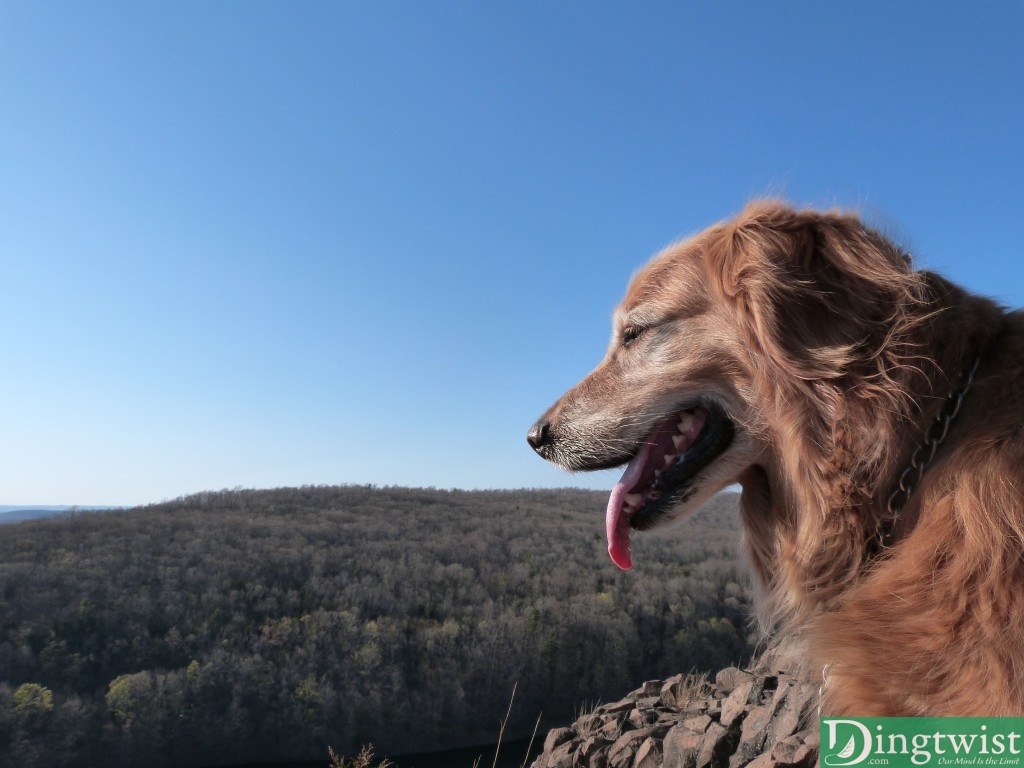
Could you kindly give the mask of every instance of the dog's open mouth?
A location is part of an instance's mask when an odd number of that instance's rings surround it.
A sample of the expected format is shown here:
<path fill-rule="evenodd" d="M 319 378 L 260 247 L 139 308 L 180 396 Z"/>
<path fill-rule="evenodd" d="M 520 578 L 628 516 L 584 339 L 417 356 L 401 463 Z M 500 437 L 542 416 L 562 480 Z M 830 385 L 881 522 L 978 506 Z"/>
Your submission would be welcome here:
<path fill-rule="evenodd" d="M 656 426 L 645 440 L 611 493 L 607 507 L 606 522 L 609 554 L 614 562 L 623 570 L 631 568 L 630 528 L 641 530 L 653 527 L 670 515 L 673 507 L 684 502 L 696 492 L 693 483 L 695 475 L 729 447 L 734 435 L 734 425 L 721 410 L 710 404 L 681 410 Z"/>

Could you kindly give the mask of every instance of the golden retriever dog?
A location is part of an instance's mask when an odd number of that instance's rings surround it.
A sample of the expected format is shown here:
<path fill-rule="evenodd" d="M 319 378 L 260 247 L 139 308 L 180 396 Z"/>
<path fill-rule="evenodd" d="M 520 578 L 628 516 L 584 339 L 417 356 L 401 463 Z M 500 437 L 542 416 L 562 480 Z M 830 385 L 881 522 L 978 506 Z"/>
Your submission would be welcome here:
<path fill-rule="evenodd" d="M 630 532 L 654 529 L 688 515 L 713 494 L 734 483 L 742 487 L 741 514 L 745 545 L 773 626 L 805 636 L 816 664 L 830 668 L 821 709 L 828 716 L 1024 716 L 1024 319 L 929 272 L 915 271 L 906 252 L 851 214 L 794 209 L 776 201 L 758 201 L 734 218 L 664 251 L 637 273 L 616 313 L 611 345 L 598 367 L 554 404 L 528 432 L 528 442 L 543 457 L 570 471 L 626 466 L 608 501 L 606 524 L 610 556 L 622 569 L 631 568 Z"/>

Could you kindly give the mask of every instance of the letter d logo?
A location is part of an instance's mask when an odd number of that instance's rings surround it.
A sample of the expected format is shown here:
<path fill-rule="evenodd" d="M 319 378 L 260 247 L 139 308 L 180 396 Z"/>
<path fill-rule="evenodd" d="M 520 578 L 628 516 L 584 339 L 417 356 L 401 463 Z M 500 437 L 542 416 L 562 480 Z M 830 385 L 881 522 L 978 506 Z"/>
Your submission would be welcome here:
<path fill-rule="evenodd" d="M 821 723 L 828 724 L 828 749 L 831 751 L 835 750 L 837 741 L 837 725 L 844 724 L 855 726 L 863 737 L 863 749 L 857 757 L 850 759 L 856 749 L 856 736 L 852 734 L 842 750 L 837 753 L 824 755 L 823 762 L 829 766 L 850 766 L 859 764 L 871 754 L 871 734 L 867 727 L 858 721 L 842 719 L 823 719 Z"/>

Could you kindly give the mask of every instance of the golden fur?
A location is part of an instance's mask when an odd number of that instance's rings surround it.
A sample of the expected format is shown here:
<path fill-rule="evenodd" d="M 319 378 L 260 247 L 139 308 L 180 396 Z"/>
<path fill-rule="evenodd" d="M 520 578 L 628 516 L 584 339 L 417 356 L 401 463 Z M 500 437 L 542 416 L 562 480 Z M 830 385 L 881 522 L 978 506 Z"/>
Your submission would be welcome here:
<path fill-rule="evenodd" d="M 805 635 L 818 664 L 831 666 L 822 712 L 831 715 L 1024 715 L 1024 319 L 931 273 L 915 271 L 903 251 L 850 213 L 798 211 L 776 201 L 758 201 L 737 216 L 661 253 L 635 276 L 615 317 L 615 334 L 602 364 L 544 414 L 541 454 L 569 469 L 595 469 L 629 461 L 656 422 L 689 397 L 714 398 L 737 427 L 733 444 L 697 476 L 694 493 L 672 515 L 687 514 L 706 498 L 731 483 L 741 483 L 744 541 L 773 621 L 781 630 Z M 980 357 L 976 378 L 948 435 L 897 519 L 891 547 L 878 546 L 878 531 L 899 476 L 960 377 Z"/>

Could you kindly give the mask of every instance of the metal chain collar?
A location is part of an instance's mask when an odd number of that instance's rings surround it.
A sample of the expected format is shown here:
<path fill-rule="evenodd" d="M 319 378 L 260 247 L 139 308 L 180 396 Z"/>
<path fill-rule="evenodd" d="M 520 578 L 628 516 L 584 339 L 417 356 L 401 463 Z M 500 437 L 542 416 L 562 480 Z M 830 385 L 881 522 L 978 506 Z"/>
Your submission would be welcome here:
<path fill-rule="evenodd" d="M 940 446 L 946 438 L 951 424 L 960 412 L 963 400 L 973 383 L 980 361 L 980 355 L 969 370 L 964 370 L 960 376 L 961 384 L 947 396 L 946 402 L 927 431 L 923 442 L 916 447 L 909 464 L 903 471 L 898 480 L 898 486 L 890 496 L 887 503 L 888 519 L 884 521 L 887 525 L 880 525 L 880 538 L 883 547 L 888 545 L 894 523 L 931 462 Z"/>
<path fill-rule="evenodd" d="M 822 715 L 822 701 L 824 697 L 825 689 L 828 682 L 831 664 L 825 664 L 822 670 L 822 680 L 819 686 L 817 712 L 819 720 Z"/>

